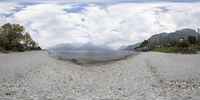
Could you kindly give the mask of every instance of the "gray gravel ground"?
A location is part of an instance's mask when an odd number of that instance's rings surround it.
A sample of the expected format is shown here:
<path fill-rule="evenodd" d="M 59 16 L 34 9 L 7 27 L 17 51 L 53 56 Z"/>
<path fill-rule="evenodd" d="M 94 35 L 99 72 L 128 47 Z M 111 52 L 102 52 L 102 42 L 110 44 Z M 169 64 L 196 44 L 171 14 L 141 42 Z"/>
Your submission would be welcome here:
<path fill-rule="evenodd" d="M 135 100 L 147 98 L 149 100 L 157 98 L 156 100 L 175 100 L 179 99 L 184 100 L 199 100 L 200 94 L 200 55 L 192 55 L 170 54 L 152 52 L 142 53 L 139 54 L 120 61 L 114 61 L 113 63 L 98 65 L 92 65 L 82 66 L 71 63 L 72 62 L 58 60 L 49 56 L 47 52 L 43 51 L 35 51 L 31 52 L 18 53 L 6 54 L 0 54 L 0 96 L 0 100 L 4 100 L 6 98 L 31 98 L 38 98 L 43 99 L 52 98 L 72 100 L 76 98 L 75 100 L 84 99 L 82 100 L 103 99 L 120 99 L 118 100 L 128 99 Z"/>

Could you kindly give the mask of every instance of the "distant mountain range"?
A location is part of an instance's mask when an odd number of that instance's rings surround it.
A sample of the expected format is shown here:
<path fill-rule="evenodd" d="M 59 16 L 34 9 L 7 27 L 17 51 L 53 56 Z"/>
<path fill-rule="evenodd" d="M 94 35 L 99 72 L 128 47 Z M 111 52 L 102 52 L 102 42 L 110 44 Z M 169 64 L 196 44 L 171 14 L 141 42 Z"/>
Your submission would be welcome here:
<path fill-rule="evenodd" d="M 130 45 L 123 49 L 126 50 L 135 50 L 133 49 L 137 47 L 142 43 L 140 42 L 138 43 L 136 43 L 132 45 Z"/>
<path fill-rule="evenodd" d="M 153 35 L 148 39 L 149 44 L 165 43 L 172 41 L 175 41 L 181 38 L 185 39 L 186 41 L 188 38 L 188 36 L 193 36 L 197 37 L 199 34 L 198 32 L 193 29 L 185 28 L 184 29 L 175 31 L 176 32 L 167 33 L 163 32 L 165 33 L 161 33 Z M 139 46 L 141 43 L 135 43 L 137 44 L 127 46 L 124 50 L 134 50 L 134 48 Z"/>
<path fill-rule="evenodd" d="M 58 44 L 49 48 L 46 49 L 51 50 L 73 50 L 78 49 L 78 48 L 80 45 L 80 44 L 76 44 L 76 45 L 74 44 L 68 43 L 64 43 L 62 44 Z M 78 47 L 77 45 L 78 45 L 79 45 Z"/>
<path fill-rule="evenodd" d="M 121 46 L 118 50 L 121 50 L 119 51 L 126 49 L 128 47 L 124 45 L 125 46 Z"/>
<path fill-rule="evenodd" d="M 186 28 L 184 29 L 175 31 L 175 32 L 168 33 L 164 33 L 156 34 L 150 37 L 148 40 L 150 44 L 162 43 L 166 43 L 171 41 L 175 41 L 181 38 L 185 39 L 186 41 L 188 38 L 188 36 L 194 36 L 196 37 L 200 34 L 193 29 Z"/>
<path fill-rule="evenodd" d="M 112 49 L 104 45 L 102 46 L 103 45 L 99 46 L 92 44 L 94 43 L 89 42 L 88 43 L 82 44 L 73 43 L 69 43 L 59 44 L 49 48 L 46 50 L 112 50 Z"/>
<path fill-rule="evenodd" d="M 185 29 L 174 31 L 176 32 L 166 33 L 161 33 L 153 35 L 148 39 L 149 43 L 149 44 L 166 43 L 171 41 L 175 41 L 181 38 L 186 39 L 187 41 L 188 36 L 193 36 L 197 37 L 199 34 L 198 32 L 193 29 L 185 28 Z M 46 50 L 112 50 L 112 49 L 104 45 L 99 46 L 94 44 L 90 42 L 83 44 L 71 43 L 59 44 L 49 48 Z M 140 42 L 132 45 L 124 46 L 122 46 L 118 49 L 120 50 L 134 50 L 134 48 L 139 46 L 142 43 Z"/>

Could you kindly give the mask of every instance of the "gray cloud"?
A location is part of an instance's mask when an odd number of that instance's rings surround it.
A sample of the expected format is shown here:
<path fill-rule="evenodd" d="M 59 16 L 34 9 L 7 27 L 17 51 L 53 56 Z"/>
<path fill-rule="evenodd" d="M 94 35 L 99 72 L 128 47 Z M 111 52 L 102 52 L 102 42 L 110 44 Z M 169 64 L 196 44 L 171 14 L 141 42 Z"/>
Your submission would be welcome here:
<path fill-rule="evenodd" d="M 69 4 L 63 4 L 41 3 L 28 5 L 13 3 L 0 3 L 0 19 L 1 17 L 0 25 L 6 23 L 6 22 L 17 23 L 24 25 L 33 38 L 44 48 L 53 45 L 61 43 L 81 43 L 92 42 L 98 45 L 103 45 L 105 44 L 115 49 L 119 48 L 122 45 L 127 45 L 142 41 L 142 40 L 146 39 L 152 35 L 164 31 L 168 32 L 187 27 L 192 28 L 196 28 L 200 26 L 198 22 L 200 22 L 199 15 L 200 17 L 200 10 L 198 10 L 200 3 L 141 3 L 122 3 L 106 5 L 98 4 L 75 4 L 77 3 Z"/>
<path fill-rule="evenodd" d="M 126 2 L 127 4 L 127 2 L 131 3 L 130 2 L 134 3 L 135 2 L 140 3 L 155 2 L 200 2 L 199 0 L 16 0 L 18 1 L 14 0 L 1 0 L 1 2 L 17 2 L 26 3 L 30 2 L 28 3 L 41 2 L 39 3 L 44 2 L 55 2 L 59 3 L 57 2 L 68 3 L 121 3 Z"/>

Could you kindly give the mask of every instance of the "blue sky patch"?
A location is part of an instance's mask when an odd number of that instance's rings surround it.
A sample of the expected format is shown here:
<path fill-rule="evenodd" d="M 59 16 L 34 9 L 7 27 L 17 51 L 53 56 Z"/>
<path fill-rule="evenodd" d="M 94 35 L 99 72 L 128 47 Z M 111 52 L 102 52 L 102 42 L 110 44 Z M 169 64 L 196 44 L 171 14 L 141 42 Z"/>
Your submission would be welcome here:
<path fill-rule="evenodd" d="M 155 2 L 200 2 L 200 0 L 1 0 L 1 2 L 19 2 L 23 3 L 28 2 L 30 3 L 39 2 L 37 3 L 42 2 L 56 2 L 60 3 L 58 2 L 63 3 L 118 3 L 131 2 L 140 3 Z"/>
<path fill-rule="evenodd" d="M 68 13 L 81 13 L 82 10 L 85 10 L 83 9 L 89 5 L 86 4 L 80 4 L 76 5 L 72 5 L 74 6 L 70 9 L 64 9 L 64 11 L 66 11 Z"/>
<path fill-rule="evenodd" d="M 161 7 L 156 7 L 161 11 L 159 12 L 166 13 L 170 11 L 170 9 L 168 7 L 164 6 L 159 6 Z"/>
<path fill-rule="evenodd" d="M 6 17 L 13 17 L 14 14 L 20 11 L 27 6 L 24 6 L 26 5 L 18 7 L 17 7 L 9 12 L 8 14 L 8 12 L 4 13 L 1 13 L 0 15 Z"/>

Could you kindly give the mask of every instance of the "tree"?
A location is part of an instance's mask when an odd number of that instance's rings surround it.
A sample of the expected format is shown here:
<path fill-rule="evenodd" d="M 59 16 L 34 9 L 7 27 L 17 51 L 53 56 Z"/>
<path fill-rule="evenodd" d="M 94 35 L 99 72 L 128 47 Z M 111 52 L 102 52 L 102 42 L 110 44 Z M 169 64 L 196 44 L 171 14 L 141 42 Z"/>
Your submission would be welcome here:
<path fill-rule="evenodd" d="M 200 35 L 198 35 L 197 39 L 197 43 L 200 47 Z"/>
<path fill-rule="evenodd" d="M 149 43 L 148 40 L 144 40 L 140 45 L 139 47 L 146 47 L 148 44 Z"/>
<path fill-rule="evenodd" d="M 190 44 L 186 41 L 182 41 L 184 42 L 178 42 L 177 46 L 181 48 L 185 48 L 189 47 Z"/>
<path fill-rule="evenodd" d="M 2 29 L 0 27 L 0 46 L 1 48 L 4 47 L 3 38 L 1 31 Z"/>
<path fill-rule="evenodd" d="M 30 43 L 32 48 L 37 48 L 38 46 L 38 44 L 34 41 L 33 41 Z"/>
<path fill-rule="evenodd" d="M 38 48 L 36 49 L 40 48 L 36 42 L 32 40 L 32 39 L 29 33 L 27 32 L 25 32 L 25 28 L 24 27 L 19 25 L 20 24 L 13 24 L 7 23 L 3 25 L 0 28 L 0 46 L 1 48 L 9 51 L 9 50 L 20 51 L 35 49 Z"/>
<path fill-rule="evenodd" d="M 194 36 L 189 36 L 188 38 L 188 42 L 191 44 L 196 44 L 196 37 Z"/>
<path fill-rule="evenodd" d="M 177 43 L 179 42 L 175 41 L 171 41 L 170 44 L 171 47 L 177 46 Z"/>
<path fill-rule="evenodd" d="M 30 46 L 33 44 L 31 44 L 33 41 L 29 33 L 27 31 L 24 36 L 24 41 L 23 41 L 26 48 L 32 47 Z"/>
<path fill-rule="evenodd" d="M 20 24 L 14 24 L 6 23 L 8 24 L 3 24 L 5 25 L 1 26 L 1 37 L 3 40 L 2 39 L 3 45 L 4 45 L 6 50 L 11 50 L 13 46 L 14 47 L 18 45 L 23 38 L 23 34 L 22 34 L 24 31 L 24 27 L 19 25 Z"/>

